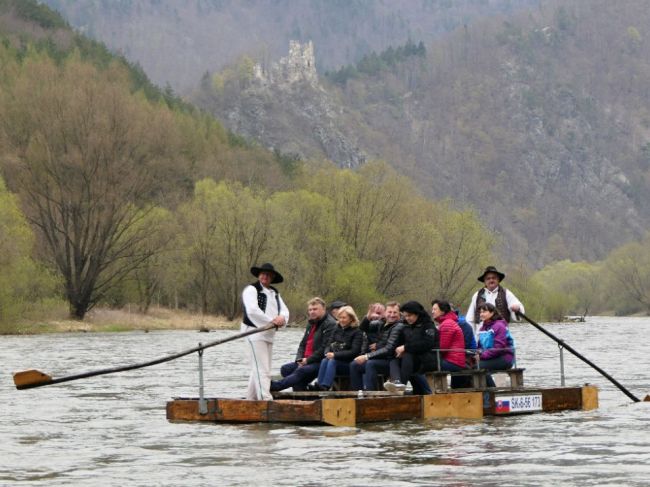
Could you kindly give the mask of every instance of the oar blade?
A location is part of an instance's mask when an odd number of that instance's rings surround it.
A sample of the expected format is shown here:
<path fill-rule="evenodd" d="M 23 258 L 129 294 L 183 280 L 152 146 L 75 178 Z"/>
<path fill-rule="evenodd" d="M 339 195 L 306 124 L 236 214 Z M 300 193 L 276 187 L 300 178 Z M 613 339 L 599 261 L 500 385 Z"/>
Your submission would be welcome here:
<path fill-rule="evenodd" d="M 14 382 L 17 389 L 25 389 L 33 387 L 37 387 L 48 383 L 52 381 L 52 377 L 44 373 L 37 370 L 32 369 L 28 370 L 14 373 L 13 376 Z"/>

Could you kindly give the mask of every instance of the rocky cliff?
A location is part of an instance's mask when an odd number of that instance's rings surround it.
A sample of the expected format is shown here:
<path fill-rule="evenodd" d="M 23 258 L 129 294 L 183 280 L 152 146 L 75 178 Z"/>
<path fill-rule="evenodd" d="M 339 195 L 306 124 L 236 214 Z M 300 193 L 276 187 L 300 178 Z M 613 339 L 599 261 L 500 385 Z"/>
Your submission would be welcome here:
<path fill-rule="evenodd" d="M 236 67 L 235 71 L 242 74 L 224 81 L 208 84 L 208 88 L 198 92 L 192 100 L 199 105 L 208 108 L 234 132 L 259 141 L 268 148 L 303 159 L 312 158 L 328 158 L 343 167 L 356 167 L 367 159 L 365 153 L 358 147 L 354 131 L 347 128 L 342 119 L 344 109 L 321 85 L 316 71 L 313 44 L 290 41 L 288 55 L 265 67 L 257 62 L 248 73 L 245 66 Z M 233 89 L 232 84 L 243 87 L 240 91 Z"/>

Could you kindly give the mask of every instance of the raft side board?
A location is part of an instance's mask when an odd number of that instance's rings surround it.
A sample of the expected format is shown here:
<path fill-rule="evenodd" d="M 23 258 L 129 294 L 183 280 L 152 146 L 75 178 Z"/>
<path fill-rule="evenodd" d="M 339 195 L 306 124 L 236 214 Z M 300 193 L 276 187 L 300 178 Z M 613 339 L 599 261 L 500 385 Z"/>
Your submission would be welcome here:
<path fill-rule="evenodd" d="M 356 422 L 356 406 L 354 398 L 349 398 L 345 399 L 322 399 L 322 422 L 334 426 L 355 426 Z"/>
<path fill-rule="evenodd" d="M 541 391 L 543 395 L 542 400 L 542 407 L 544 412 L 548 412 L 568 410 L 582 409 L 582 387 L 566 387 L 564 388 L 558 388 L 544 389 Z"/>
<path fill-rule="evenodd" d="M 530 388 L 514 390 L 510 391 L 506 390 L 489 390 L 485 392 L 484 415 L 492 415 L 505 416 L 519 414 L 526 414 L 544 412 L 554 412 L 568 410 L 579 410 L 584 409 L 583 404 L 583 387 L 559 387 L 557 388 Z M 514 396 L 525 395 L 532 395 L 535 394 L 542 394 L 542 407 L 541 411 L 526 411 L 506 413 L 496 413 L 495 408 L 495 395 L 510 395 Z M 593 406 L 594 394 L 597 405 L 597 390 L 595 391 L 589 391 L 590 402 Z"/>
<path fill-rule="evenodd" d="M 391 421 L 409 419 L 417 419 L 422 417 L 422 401 L 421 396 L 417 395 L 413 396 L 377 397 L 367 397 L 356 399 L 356 423 L 369 422 Z"/>
<path fill-rule="evenodd" d="M 442 393 L 422 396 L 423 408 L 423 418 L 427 419 L 432 418 L 452 418 L 479 419 L 483 418 L 484 413 L 483 408 L 483 394 L 480 392 L 473 392 L 469 393 Z"/>
<path fill-rule="evenodd" d="M 322 418 L 322 406 L 321 401 L 285 400 L 276 400 L 272 401 L 268 401 L 268 422 L 307 423 L 320 423 Z"/>
<path fill-rule="evenodd" d="M 590 385 L 586 385 L 582 387 L 582 410 L 592 410 L 597 409 L 599 405 L 598 398 L 598 387 Z"/>
<path fill-rule="evenodd" d="M 166 407 L 167 419 L 171 421 L 203 421 L 226 422 L 240 422 L 244 423 L 259 422 L 268 422 L 268 405 L 269 401 L 252 401 L 233 399 L 206 399 L 207 414 L 199 414 L 199 400 L 195 398 L 183 399 L 177 398 L 168 402 Z"/>
<path fill-rule="evenodd" d="M 264 401 L 212 398 L 206 400 L 208 414 L 199 414 L 199 398 L 176 398 L 166 404 L 167 419 L 171 421 L 204 421 L 230 423 L 278 422 L 301 424 L 327 424 L 335 426 L 353 426 L 358 423 L 392 421 L 425 418 L 480 418 L 485 415 L 495 415 L 495 396 L 504 394 L 519 395 L 542 394 L 542 411 L 529 412 L 550 412 L 568 410 L 590 410 L 598 407 L 598 389 L 594 386 L 583 387 L 529 388 L 522 390 L 489 390 L 481 392 L 457 392 L 420 396 L 367 396 L 362 398 L 333 396 L 307 400 L 307 394 L 298 398 Z M 498 413 L 498 415 L 522 414 L 527 412 Z"/>

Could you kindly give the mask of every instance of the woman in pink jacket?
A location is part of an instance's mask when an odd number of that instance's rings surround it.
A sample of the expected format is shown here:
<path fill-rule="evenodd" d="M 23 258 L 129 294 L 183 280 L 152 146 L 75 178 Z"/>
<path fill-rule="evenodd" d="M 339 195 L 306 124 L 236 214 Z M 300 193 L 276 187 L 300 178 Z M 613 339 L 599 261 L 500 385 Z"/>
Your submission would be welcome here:
<path fill-rule="evenodd" d="M 432 312 L 434 319 L 439 325 L 440 342 L 441 370 L 455 372 L 466 368 L 465 347 L 465 342 L 462 330 L 458 324 L 458 318 L 448 302 L 435 299 L 432 303 Z"/>

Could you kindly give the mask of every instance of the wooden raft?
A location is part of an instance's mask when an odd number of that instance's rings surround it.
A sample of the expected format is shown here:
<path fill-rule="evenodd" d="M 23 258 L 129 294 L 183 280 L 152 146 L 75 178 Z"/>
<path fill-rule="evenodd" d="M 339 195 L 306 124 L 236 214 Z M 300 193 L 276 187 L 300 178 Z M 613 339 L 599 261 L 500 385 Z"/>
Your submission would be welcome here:
<path fill-rule="evenodd" d="M 281 393 L 272 401 L 249 401 L 241 399 L 214 398 L 206 399 L 208 413 L 200 415 L 198 398 L 175 398 L 167 403 L 166 412 L 168 421 L 203 421 L 219 423 L 276 423 L 315 424 L 341 426 L 353 426 L 364 423 L 437 418 L 457 418 L 480 419 L 487 415 L 508 415 L 535 412 L 550 412 L 568 410 L 590 410 L 598 407 L 598 389 L 593 386 L 587 385 L 582 387 L 566 387 L 562 388 L 506 390 L 491 389 L 486 391 L 442 393 L 422 396 L 414 395 L 391 395 L 385 392 L 369 393 L 360 398 L 351 392 L 321 392 Z M 514 408 L 517 398 L 532 398 L 539 399 L 541 403 L 538 411 L 507 411 L 504 405 L 512 403 Z"/>

